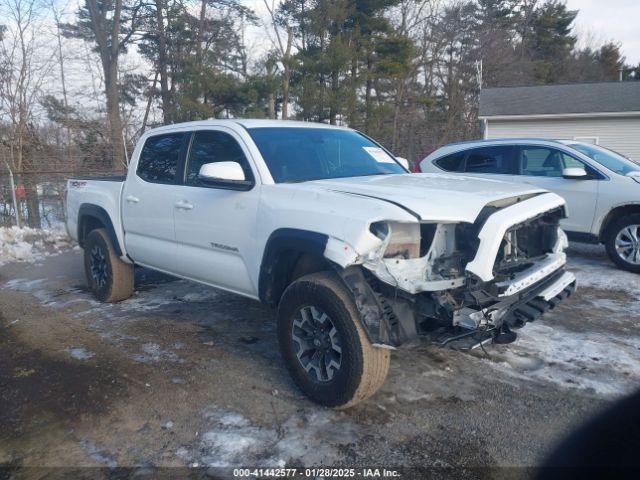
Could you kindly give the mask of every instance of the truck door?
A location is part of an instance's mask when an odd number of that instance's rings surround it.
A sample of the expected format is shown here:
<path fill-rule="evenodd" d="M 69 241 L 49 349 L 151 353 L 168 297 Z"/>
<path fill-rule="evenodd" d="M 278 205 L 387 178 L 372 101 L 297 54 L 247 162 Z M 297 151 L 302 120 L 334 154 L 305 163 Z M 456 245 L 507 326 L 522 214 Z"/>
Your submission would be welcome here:
<path fill-rule="evenodd" d="M 180 181 L 184 156 L 188 143 L 189 135 L 183 131 L 148 137 L 141 151 L 135 172 L 129 172 L 123 192 L 122 211 L 126 250 L 136 263 L 171 272 L 175 271 L 177 250 L 174 223 L 174 196 L 178 187 L 175 182 Z"/>
<path fill-rule="evenodd" d="M 232 130 L 217 127 L 193 132 L 184 173 L 184 183 L 178 190 L 174 198 L 174 213 L 179 262 L 177 273 L 189 278 L 253 297 L 257 296 L 257 289 L 251 279 L 248 266 L 258 261 L 255 257 L 255 241 L 256 217 L 259 200 L 259 187 L 254 185 L 251 190 L 236 190 L 227 188 L 207 186 L 197 180 L 201 165 L 217 162 L 237 162 L 242 166 L 246 179 L 254 181 L 254 174 L 248 160 L 248 150 Z"/>

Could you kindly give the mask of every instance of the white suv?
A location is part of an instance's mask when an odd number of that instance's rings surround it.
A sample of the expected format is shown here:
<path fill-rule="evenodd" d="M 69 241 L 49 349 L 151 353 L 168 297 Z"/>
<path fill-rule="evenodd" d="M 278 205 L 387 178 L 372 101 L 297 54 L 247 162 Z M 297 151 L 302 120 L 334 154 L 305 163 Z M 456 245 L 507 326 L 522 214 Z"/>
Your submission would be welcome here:
<path fill-rule="evenodd" d="M 530 184 L 552 191 L 562 196 L 567 201 L 568 217 L 560 223 L 572 241 L 593 243 L 604 243 L 611 260 L 625 270 L 640 273 L 640 166 L 617 153 L 597 145 L 567 140 L 521 139 L 498 139 L 453 143 L 440 148 L 420 162 L 421 172 L 446 172 Z"/>

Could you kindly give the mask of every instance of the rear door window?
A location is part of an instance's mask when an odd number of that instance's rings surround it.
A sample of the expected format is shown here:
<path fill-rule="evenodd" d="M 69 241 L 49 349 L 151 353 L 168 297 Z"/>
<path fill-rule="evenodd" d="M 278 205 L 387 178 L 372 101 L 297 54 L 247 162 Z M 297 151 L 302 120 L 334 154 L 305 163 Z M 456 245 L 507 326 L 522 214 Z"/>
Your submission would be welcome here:
<path fill-rule="evenodd" d="M 136 172 L 139 177 L 148 182 L 155 183 L 171 184 L 175 183 L 177 179 L 178 167 L 181 163 L 186 135 L 183 133 L 172 133 L 170 134 L 154 136 L 147 139 L 141 153 Z"/>
<path fill-rule="evenodd" d="M 493 146 L 478 148 L 468 151 L 465 162 L 465 172 L 470 173 L 501 174 L 515 174 L 514 163 L 512 157 L 512 152 L 513 148 L 510 146 Z"/>

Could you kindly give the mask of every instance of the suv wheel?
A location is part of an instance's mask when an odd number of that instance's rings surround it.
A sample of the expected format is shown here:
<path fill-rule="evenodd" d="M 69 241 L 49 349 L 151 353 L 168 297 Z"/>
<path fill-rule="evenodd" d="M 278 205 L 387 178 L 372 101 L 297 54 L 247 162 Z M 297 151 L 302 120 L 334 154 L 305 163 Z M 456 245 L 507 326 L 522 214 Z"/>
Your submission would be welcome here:
<path fill-rule="evenodd" d="M 134 286 L 134 272 L 133 265 L 124 262 L 117 256 L 105 229 L 95 229 L 87 236 L 84 247 L 84 261 L 85 273 L 89 288 L 96 298 L 103 302 L 114 303 L 128 298 L 133 294 Z"/>
<path fill-rule="evenodd" d="M 616 221 L 612 226 L 608 237 L 605 244 L 609 256 L 612 261 L 621 268 L 636 273 L 640 273 L 640 214 L 634 214 L 622 218 Z"/>
<path fill-rule="evenodd" d="M 358 312 L 350 294 L 337 274 L 322 272 L 305 276 L 292 283 L 285 291 L 278 307 L 278 334 L 281 353 L 286 365 L 298 387 L 312 400 L 325 406 L 339 408 L 348 408 L 364 400 L 375 393 L 384 382 L 389 368 L 390 354 L 388 349 L 373 347 L 368 340 L 360 323 Z"/>

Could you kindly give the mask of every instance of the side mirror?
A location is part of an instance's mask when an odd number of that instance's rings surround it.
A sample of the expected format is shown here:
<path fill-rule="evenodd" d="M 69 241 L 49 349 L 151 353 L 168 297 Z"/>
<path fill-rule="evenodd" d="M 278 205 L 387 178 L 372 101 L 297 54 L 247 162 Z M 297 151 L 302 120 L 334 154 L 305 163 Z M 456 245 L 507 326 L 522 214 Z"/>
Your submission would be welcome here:
<path fill-rule="evenodd" d="M 208 163 L 201 166 L 198 176 L 199 181 L 208 186 L 231 189 L 246 190 L 250 189 L 253 185 L 252 181 L 246 179 L 244 171 L 239 163 L 231 161 L 222 162 Z"/>
<path fill-rule="evenodd" d="M 410 166 L 409 162 L 406 158 L 400 157 L 395 157 L 395 158 L 405 169 L 410 170 Z"/>
<path fill-rule="evenodd" d="M 562 170 L 562 174 L 563 178 L 568 179 L 585 179 L 589 178 L 589 176 L 584 168 L 580 167 L 572 167 L 570 168 L 566 168 Z"/>

